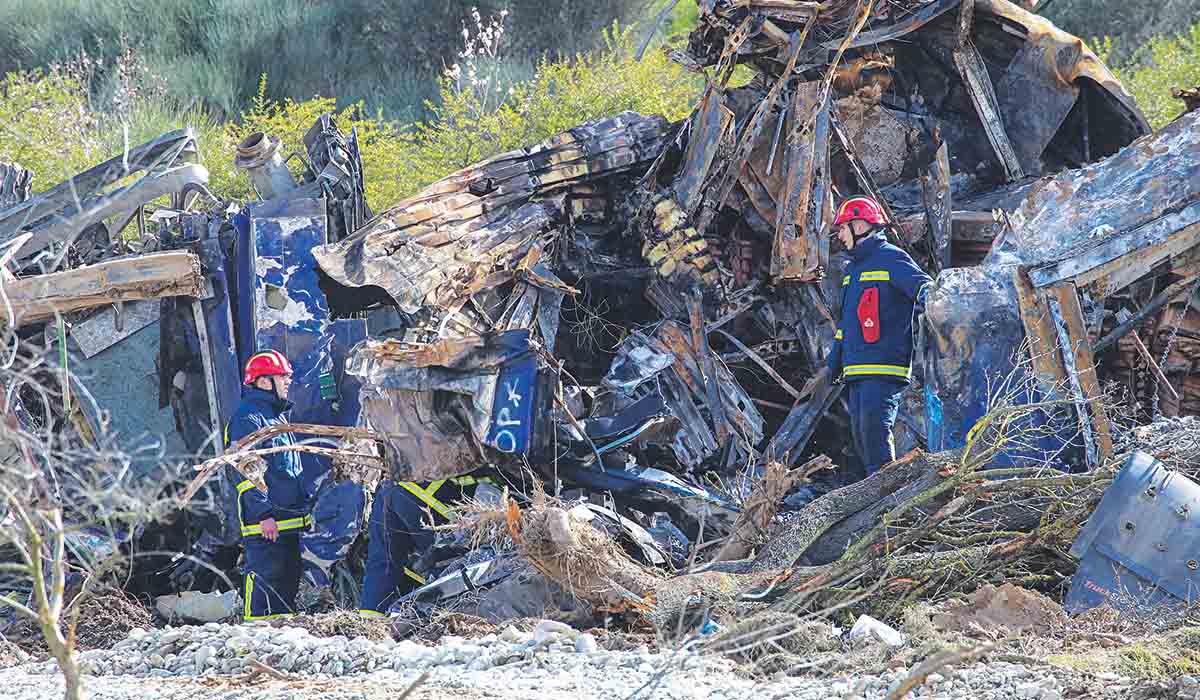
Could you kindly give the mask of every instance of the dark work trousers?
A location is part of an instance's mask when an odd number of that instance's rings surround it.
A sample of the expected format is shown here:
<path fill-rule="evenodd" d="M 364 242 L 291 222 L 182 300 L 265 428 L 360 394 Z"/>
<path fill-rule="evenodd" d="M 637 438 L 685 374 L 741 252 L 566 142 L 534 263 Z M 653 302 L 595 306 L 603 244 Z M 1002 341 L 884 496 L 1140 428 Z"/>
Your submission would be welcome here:
<path fill-rule="evenodd" d="M 424 581 L 408 567 L 432 543 L 433 534 L 422 522 L 425 505 L 409 491 L 391 481 L 383 481 L 377 488 L 372 506 L 368 528 L 369 537 L 366 570 L 360 601 L 360 612 L 367 615 L 386 614 L 394 601 L 421 585 Z"/>
<path fill-rule="evenodd" d="M 855 449 L 860 456 L 867 475 L 871 475 L 895 459 L 894 437 L 892 432 L 906 385 L 893 379 L 885 378 L 865 377 L 848 382 L 848 399 L 852 436 Z"/>
<path fill-rule="evenodd" d="M 245 548 L 244 603 L 243 616 L 245 620 L 269 619 L 295 613 L 295 600 L 298 590 L 301 571 L 300 531 L 281 532 L 276 541 L 271 542 L 260 536 L 245 537 L 242 542 Z"/>

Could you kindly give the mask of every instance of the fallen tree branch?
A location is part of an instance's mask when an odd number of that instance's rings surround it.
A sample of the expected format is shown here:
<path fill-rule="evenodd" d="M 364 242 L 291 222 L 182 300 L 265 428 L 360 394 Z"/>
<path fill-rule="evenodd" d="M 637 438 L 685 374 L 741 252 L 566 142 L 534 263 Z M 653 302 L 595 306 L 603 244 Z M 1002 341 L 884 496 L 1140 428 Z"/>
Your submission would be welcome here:
<path fill-rule="evenodd" d="M 307 445 L 296 445 L 279 448 L 267 448 L 263 450 L 247 450 L 250 446 L 284 433 L 293 433 L 328 436 L 349 439 L 381 441 L 379 434 L 367 429 L 297 423 L 285 423 L 266 427 L 246 436 L 230 447 L 224 454 L 205 461 L 192 468 L 199 473 L 187 486 L 180 498 L 185 503 L 191 500 L 199 490 L 222 466 L 230 464 L 236 465 L 263 455 L 288 451 L 294 451 L 345 459 L 363 464 L 378 464 L 375 468 L 382 469 L 386 467 L 380 457 L 330 448 L 320 448 Z M 265 486 L 260 481 L 255 485 L 265 491 Z M 248 476 L 252 482 L 256 480 Z"/>

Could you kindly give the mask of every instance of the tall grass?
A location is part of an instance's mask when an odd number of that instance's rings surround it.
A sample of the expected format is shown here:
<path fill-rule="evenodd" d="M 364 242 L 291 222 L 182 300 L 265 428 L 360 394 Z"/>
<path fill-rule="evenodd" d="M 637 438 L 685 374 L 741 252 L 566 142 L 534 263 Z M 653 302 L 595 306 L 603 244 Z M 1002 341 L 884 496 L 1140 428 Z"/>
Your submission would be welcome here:
<path fill-rule="evenodd" d="M 0 3 L 0 72 L 48 67 L 83 52 L 109 63 L 128 45 L 141 54 L 152 72 L 167 79 L 171 96 L 186 104 L 198 98 L 209 109 L 229 118 L 239 113 L 254 97 L 259 75 L 271 75 L 270 98 L 303 100 L 318 94 L 335 95 L 352 102 L 362 101 L 373 111 L 381 110 L 391 118 L 410 121 L 425 115 L 424 102 L 437 96 L 440 71 L 454 61 L 462 26 L 474 5 L 486 16 L 507 8 L 517 42 L 511 48 L 515 74 L 528 76 L 540 57 L 558 57 L 592 49 L 600 30 L 615 19 L 625 21 L 638 13 L 645 0 L 415 0 L 65 0 L 5 0 Z"/>

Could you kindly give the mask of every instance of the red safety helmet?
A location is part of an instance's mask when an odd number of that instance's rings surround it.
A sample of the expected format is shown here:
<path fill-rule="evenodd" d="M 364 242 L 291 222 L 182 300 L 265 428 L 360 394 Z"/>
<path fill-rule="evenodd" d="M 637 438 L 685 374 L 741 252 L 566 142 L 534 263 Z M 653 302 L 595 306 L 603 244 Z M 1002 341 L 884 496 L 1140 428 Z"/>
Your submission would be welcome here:
<path fill-rule="evenodd" d="M 260 377 L 284 375 L 290 375 L 293 371 L 288 359 L 280 352 L 272 350 L 255 353 L 246 363 L 244 374 L 244 385 L 251 385 Z"/>
<path fill-rule="evenodd" d="M 845 200 L 840 206 L 833 226 L 840 226 L 854 220 L 860 220 L 875 225 L 882 225 L 887 222 L 882 208 L 874 199 L 867 197 L 858 196 Z"/>

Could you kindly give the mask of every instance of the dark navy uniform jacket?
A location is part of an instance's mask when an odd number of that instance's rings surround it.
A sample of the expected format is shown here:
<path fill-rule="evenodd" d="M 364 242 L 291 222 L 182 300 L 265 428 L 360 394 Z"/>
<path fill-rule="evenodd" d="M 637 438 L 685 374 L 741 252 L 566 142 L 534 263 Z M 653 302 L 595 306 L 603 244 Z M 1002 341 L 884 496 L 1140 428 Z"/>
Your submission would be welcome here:
<path fill-rule="evenodd" d="M 301 457 L 299 452 L 287 451 L 264 456 L 267 467 L 264 479 L 269 495 L 258 489 L 238 471 L 230 467 L 236 476 L 239 523 L 243 537 L 261 536 L 262 532 L 258 523 L 265 519 L 274 518 L 280 532 L 299 529 L 310 524 Z M 286 423 L 284 414 L 293 407 L 290 402 L 280 399 L 274 393 L 251 386 L 243 387 L 242 400 L 227 426 L 225 444 L 230 445 L 250 434 L 272 425 Z M 292 433 L 282 433 L 255 445 L 254 449 L 285 446 L 296 444 Z"/>
<path fill-rule="evenodd" d="M 922 304 L 932 278 L 921 270 L 906 252 L 886 241 L 883 233 L 879 232 L 859 240 L 849 252 L 851 261 L 843 276 L 841 317 L 828 363 L 832 378 L 850 381 L 871 377 L 894 379 L 905 384 L 910 379 L 913 348 L 913 322 L 916 308 Z"/>

